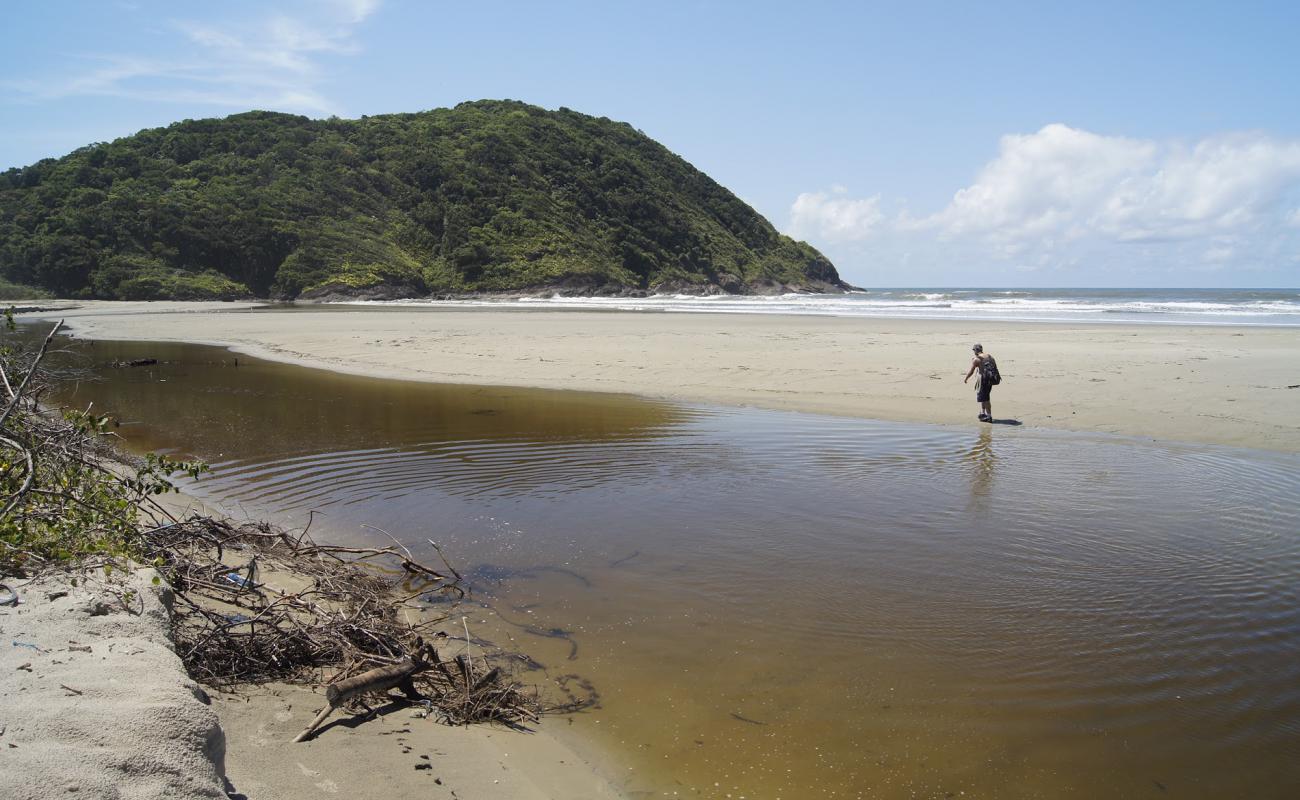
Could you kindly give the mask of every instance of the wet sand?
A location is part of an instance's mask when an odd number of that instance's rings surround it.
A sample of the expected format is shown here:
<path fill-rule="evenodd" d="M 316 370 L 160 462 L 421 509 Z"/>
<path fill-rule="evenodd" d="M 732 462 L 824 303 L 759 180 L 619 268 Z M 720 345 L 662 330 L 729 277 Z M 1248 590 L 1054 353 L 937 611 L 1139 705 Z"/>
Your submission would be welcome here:
<path fill-rule="evenodd" d="M 595 769 L 543 729 L 521 733 L 497 726 L 448 727 L 416 716 L 410 707 L 399 702 L 380 707 L 374 718 L 362 722 L 345 714 L 330 720 L 318 737 L 298 745 L 291 741 L 324 703 L 323 693 L 290 685 L 261 686 L 246 695 L 217 694 L 212 701 L 226 735 L 226 771 L 232 786 L 249 798 L 383 797 L 460 798 L 492 797 L 537 800 L 568 798 L 575 800 L 617 800 L 623 796 Z"/>
<path fill-rule="evenodd" d="M 251 303 L 91 303 L 26 317 L 64 318 L 77 335 L 102 339 L 189 341 L 227 345 L 251 355 L 355 374 L 450 383 L 523 386 L 639 394 L 651 397 L 913 422 L 976 425 L 973 384 L 962 385 L 972 343 L 979 340 L 998 360 L 1005 382 L 993 392 L 994 417 L 1031 426 L 1296 452 L 1300 445 L 1300 328 L 1082 324 L 533 310 L 323 307 L 252 310 Z"/>

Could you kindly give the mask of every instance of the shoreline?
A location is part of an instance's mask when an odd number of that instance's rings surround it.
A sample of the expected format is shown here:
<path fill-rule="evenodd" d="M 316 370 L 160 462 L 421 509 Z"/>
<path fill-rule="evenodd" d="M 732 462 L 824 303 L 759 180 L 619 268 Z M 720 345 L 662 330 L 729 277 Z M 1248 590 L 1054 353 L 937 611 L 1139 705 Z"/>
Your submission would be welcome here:
<path fill-rule="evenodd" d="M 1300 388 L 1300 329 L 1250 326 L 1081 324 L 755 314 L 676 314 L 611 310 L 442 308 L 295 307 L 281 310 L 256 304 L 92 301 L 22 315 L 27 319 L 66 319 L 69 332 L 81 338 L 216 344 L 257 358 L 370 377 L 443 383 L 516 386 L 638 395 L 661 400 L 753 407 L 891 421 L 976 426 L 973 386 L 961 384 L 972 342 L 979 340 L 997 358 L 1005 381 L 993 393 L 994 416 L 1031 427 L 1114 434 L 1153 440 L 1300 452 Z"/>
<path fill-rule="evenodd" d="M 226 773 L 232 785 L 251 800 L 268 797 L 301 800 L 332 793 L 352 797 L 493 797 L 544 800 L 567 797 L 576 800 L 622 800 L 623 796 L 600 770 L 546 728 L 546 722 L 524 733 L 489 723 L 455 727 L 413 717 L 412 707 L 383 706 L 373 717 L 358 725 L 347 714 L 323 727 L 321 733 L 303 744 L 291 741 L 324 703 L 324 693 L 302 685 L 268 684 L 238 693 L 212 692 L 212 706 L 226 734 Z"/>
<path fill-rule="evenodd" d="M 16 643 L 0 650 L 0 693 L 10 711 L 0 722 L 9 749 L 0 785 L 10 796 L 36 799 L 88 791 L 96 796 L 115 796 L 127 788 L 138 797 L 270 797 L 298 800 L 339 793 L 353 797 L 504 797 L 524 799 L 622 800 L 609 778 L 543 725 L 522 733 L 495 725 L 449 726 L 413 717 L 411 706 L 385 707 L 361 724 L 344 714 L 306 743 L 293 743 L 294 736 L 326 701 L 319 687 L 279 684 L 254 685 L 235 692 L 201 687 L 186 674 L 170 634 L 171 591 L 151 583 L 153 569 L 109 575 L 101 570 L 74 569 L 21 580 L 7 579 L 23 599 L 17 608 L 0 607 L 0 629 Z M 140 609 L 131 611 L 120 598 L 129 591 Z M 130 730 L 129 738 L 111 733 Z"/>

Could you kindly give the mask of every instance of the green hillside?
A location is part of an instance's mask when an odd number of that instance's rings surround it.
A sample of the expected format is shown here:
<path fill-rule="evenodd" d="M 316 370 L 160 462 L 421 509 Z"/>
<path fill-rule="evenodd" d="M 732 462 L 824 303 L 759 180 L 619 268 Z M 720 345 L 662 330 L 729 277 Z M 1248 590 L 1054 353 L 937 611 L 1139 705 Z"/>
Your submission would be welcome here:
<path fill-rule="evenodd" d="M 814 248 L 781 235 L 763 217 L 703 173 L 629 125 L 565 110 L 551 111 L 511 101 L 482 101 L 420 113 L 323 120 L 265 112 L 177 123 L 0 174 L 0 280 L 65 296 L 127 299 L 350 296 L 415 297 L 437 294 L 555 289 L 575 293 L 626 293 L 658 290 L 767 292 L 790 288 L 832 292 L 843 287 L 832 264 Z"/>

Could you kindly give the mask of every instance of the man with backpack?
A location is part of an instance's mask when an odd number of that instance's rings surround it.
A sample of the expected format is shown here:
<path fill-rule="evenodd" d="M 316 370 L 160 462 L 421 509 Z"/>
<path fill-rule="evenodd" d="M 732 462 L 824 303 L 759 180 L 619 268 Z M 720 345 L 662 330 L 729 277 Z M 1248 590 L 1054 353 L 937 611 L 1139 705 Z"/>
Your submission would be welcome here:
<path fill-rule="evenodd" d="M 1001 379 L 995 360 L 992 356 L 983 352 L 982 344 L 974 344 L 972 348 L 974 355 L 969 369 L 965 376 L 964 383 L 968 381 L 970 377 L 978 371 L 976 388 L 977 400 L 981 405 L 981 412 L 978 417 L 979 421 L 986 422 L 992 422 L 990 395 L 992 387 L 1000 383 Z"/>

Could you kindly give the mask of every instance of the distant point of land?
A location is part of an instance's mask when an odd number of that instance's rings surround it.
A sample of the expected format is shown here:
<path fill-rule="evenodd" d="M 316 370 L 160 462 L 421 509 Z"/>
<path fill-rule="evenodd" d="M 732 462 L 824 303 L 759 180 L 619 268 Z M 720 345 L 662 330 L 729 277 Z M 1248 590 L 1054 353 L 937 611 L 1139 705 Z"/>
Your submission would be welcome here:
<path fill-rule="evenodd" d="M 788 238 L 728 190 L 632 126 L 563 109 L 552 111 L 513 101 L 483 101 L 417 113 L 327 120 L 256 111 L 219 119 L 187 120 L 0 173 L 0 296 L 57 296 L 112 299 L 358 298 L 383 299 L 488 293 L 560 292 L 577 295 L 633 295 L 659 292 L 751 294 L 790 291 L 836 292 L 847 288 L 828 259 L 811 246 Z"/>

